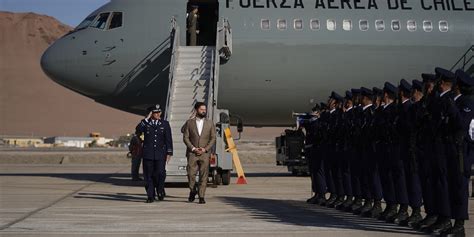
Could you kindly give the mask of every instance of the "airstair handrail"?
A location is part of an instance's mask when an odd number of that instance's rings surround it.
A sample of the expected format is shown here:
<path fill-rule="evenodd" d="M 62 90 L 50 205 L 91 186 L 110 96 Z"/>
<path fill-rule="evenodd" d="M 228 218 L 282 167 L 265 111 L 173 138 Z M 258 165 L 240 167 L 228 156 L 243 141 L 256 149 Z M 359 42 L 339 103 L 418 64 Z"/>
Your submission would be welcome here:
<path fill-rule="evenodd" d="M 457 68 L 458 64 L 460 64 L 462 61 L 462 66 L 458 68 L 460 68 L 463 70 L 465 70 L 466 65 L 474 58 L 474 45 L 471 45 L 469 48 L 461 57 L 452 67 L 450 70 L 451 71 L 452 71 Z M 470 57 L 468 57 L 468 54 L 471 53 Z"/>
<path fill-rule="evenodd" d="M 171 113 L 170 109 L 171 109 L 172 98 L 170 98 L 173 94 L 174 74 L 178 49 L 180 42 L 180 31 L 175 17 L 172 17 L 171 22 L 170 36 L 172 40 L 171 50 L 171 56 L 169 70 L 169 85 L 167 97 L 166 106 L 165 120 L 169 120 L 170 118 Z"/>

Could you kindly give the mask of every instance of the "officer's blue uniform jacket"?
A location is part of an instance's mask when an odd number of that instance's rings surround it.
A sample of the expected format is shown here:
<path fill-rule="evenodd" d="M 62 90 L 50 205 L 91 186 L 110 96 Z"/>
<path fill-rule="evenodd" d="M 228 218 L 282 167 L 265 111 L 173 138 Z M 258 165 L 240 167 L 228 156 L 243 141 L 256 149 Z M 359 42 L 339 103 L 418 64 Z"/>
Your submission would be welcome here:
<path fill-rule="evenodd" d="M 143 150 L 143 159 L 152 160 L 164 159 L 168 155 L 173 155 L 173 151 L 172 138 L 171 130 L 169 122 L 164 120 L 157 120 L 155 126 L 152 119 L 144 119 L 136 126 L 136 133 L 140 135 L 142 134 L 144 135 Z"/>

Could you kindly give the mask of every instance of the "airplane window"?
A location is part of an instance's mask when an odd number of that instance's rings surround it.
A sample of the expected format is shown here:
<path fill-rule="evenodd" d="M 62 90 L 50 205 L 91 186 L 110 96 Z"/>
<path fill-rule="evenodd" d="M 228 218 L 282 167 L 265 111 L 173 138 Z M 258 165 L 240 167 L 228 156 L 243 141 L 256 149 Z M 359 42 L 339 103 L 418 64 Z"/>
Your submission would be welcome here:
<path fill-rule="evenodd" d="M 400 21 L 398 20 L 393 20 L 392 23 L 392 30 L 395 31 L 399 31 L 400 29 Z"/>
<path fill-rule="evenodd" d="M 443 20 L 439 22 L 439 30 L 442 32 L 447 32 L 449 29 L 448 22 L 444 20 Z"/>
<path fill-rule="evenodd" d="M 86 28 L 91 24 L 96 17 L 98 15 L 93 15 L 89 16 L 78 25 L 75 29 L 76 31 L 79 30 Z"/>
<path fill-rule="evenodd" d="M 359 27 L 361 31 L 367 31 L 369 29 L 369 25 L 368 20 L 360 20 L 359 23 Z"/>
<path fill-rule="evenodd" d="M 301 19 L 295 19 L 294 22 L 294 29 L 297 30 L 302 30 L 303 28 L 303 20 Z"/>
<path fill-rule="evenodd" d="M 426 21 L 423 21 L 423 28 L 425 32 L 431 32 L 433 28 L 432 22 L 428 20 L 424 20 Z"/>
<path fill-rule="evenodd" d="M 261 28 L 264 30 L 269 30 L 270 28 L 270 20 L 266 19 L 262 19 L 261 22 Z"/>
<path fill-rule="evenodd" d="M 343 20 L 343 28 L 345 31 L 349 31 L 352 30 L 352 21 L 350 20 Z"/>
<path fill-rule="evenodd" d="M 278 19 L 280 20 L 277 20 L 277 28 L 280 30 L 286 30 L 287 28 L 287 24 L 286 20 L 282 19 Z"/>
<path fill-rule="evenodd" d="M 123 16 L 122 12 L 115 12 L 112 14 L 112 18 L 109 27 L 109 29 L 112 29 L 117 28 L 122 26 L 122 20 Z"/>
<path fill-rule="evenodd" d="M 385 25 L 384 20 L 376 20 L 375 22 L 375 26 L 377 31 L 384 31 L 385 29 Z"/>
<path fill-rule="evenodd" d="M 329 19 L 327 21 L 327 29 L 331 31 L 337 30 L 336 29 L 336 24 L 335 20 Z"/>
<path fill-rule="evenodd" d="M 407 27 L 408 31 L 413 32 L 417 30 L 417 28 L 416 21 L 414 20 L 408 20 L 407 23 Z"/>
<path fill-rule="evenodd" d="M 319 30 L 320 28 L 320 21 L 317 19 L 311 19 L 310 22 L 310 26 L 311 30 Z"/>
<path fill-rule="evenodd" d="M 111 14 L 109 13 L 101 13 L 99 16 L 99 17 L 90 27 L 102 29 L 104 29 L 107 22 L 108 16 Z"/>

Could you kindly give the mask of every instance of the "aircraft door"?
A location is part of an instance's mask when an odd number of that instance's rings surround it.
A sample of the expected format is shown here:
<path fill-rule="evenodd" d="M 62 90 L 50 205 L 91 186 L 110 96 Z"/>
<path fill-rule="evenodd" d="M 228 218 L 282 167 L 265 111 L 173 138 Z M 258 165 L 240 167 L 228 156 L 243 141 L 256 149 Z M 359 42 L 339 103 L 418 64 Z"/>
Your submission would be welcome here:
<path fill-rule="evenodd" d="M 196 45 L 211 46 L 215 46 L 216 42 L 217 25 L 219 17 L 219 5 L 218 0 L 189 0 L 187 4 L 186 11 L 186 29 L 186 45 L 191 46 L 196 42 Z M 197 20 L 192 18 L 197 14 Z M 194 39 L 192 38 L 197 37 Z"/>

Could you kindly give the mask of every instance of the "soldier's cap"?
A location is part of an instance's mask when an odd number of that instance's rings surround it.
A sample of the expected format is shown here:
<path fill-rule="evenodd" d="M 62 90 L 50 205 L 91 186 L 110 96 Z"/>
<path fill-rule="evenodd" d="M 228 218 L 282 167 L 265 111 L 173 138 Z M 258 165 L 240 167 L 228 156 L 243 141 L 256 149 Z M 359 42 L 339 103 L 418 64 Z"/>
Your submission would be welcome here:
<path fill-rule="evenodd" d="M 435 67 L 436 77 L 444 81 L 449 82 L 454 82 L 455 78 L 455 74 L 448 70 L 438 67 L 436 69 Z"/>
<path fill-rule="evenodd" d="M 361 87 L 360 89 L 361 91 L 361 95 L 364 96 L 371 98 L 373 95 L 373 91 L 365 87 Z"/>
<path fill-rule="evenodd" d="M 350 100 L 354 99 L 353 98 L 353 95 L 351 91 L 347 90 L 345 93 L 345 99 Z"/>
<path fill-rule="evenodd" d="M 356 88 L 352 89 L 351 90 L 351 91 L 354 97 L 355 96 L 361 94 L 361 90 Z"/>
<path fill-rule="evenodd" d="M 327 104 L 323 102 L 321 102 L 320 105 L 321 109 L 327 109 Z"/>
<path fill-rule="evenodd" d="M 373 87 L 373 89 L 372 89 L 375 95 L 378 96 L 382 96 L 383 94 L 383 90 L 377 87 Z"/>
<path fill-rule="evenodd" d="M 404 79 L 401 79 L 399 86 L 399 90 L 409 93 L 413 92 L 412 91 L 412 87 L 409 82 Z"/>
<path fill-rule="evenodd" d="M 146 110 L 153 113 L 162 112 L 161 108 L 159 104 L 157 104 L 155 105 L 150 107 Z"/>
<path fill-rule="evenodd" d="M 339 102 L 342 102 L 344 98 L 337 93 L 333 91 L 331 94 L 331 96 L 329 98 L 333 99 Z"/>
<path fill-rule="evenodd" d="M 385 82 L 383 90 L 384 92 L 389 94 L 396 95 L 398 92 L 398 88 L 389 82 Z"/>
<path fill-rule="evenodd" d="M 191 9 L 198 9 L 200 7 L 197 5 L 191 5 Z"/>
<path fill-rule="evenodd" d="M 466 73 L 463 70 L 459 69 L 455 72 L 456 80 L 459 86 L 463 86 L 472 87 L 474 86 L 474 79 L 472 78 Z"/>
<path fill-rule="evenodd" d="M 421 81 L 414 79 L 416 80 L 412 80 L 412 89 L 414 90 L 423 91 L 423 85 Z"/>
<path fill-rule="evenodd" d="M 436 79 L 436 75 L 432 74 L 424 73 L 420 76 L 422 76 L 423 82 L 424 83 L 434 82 Z"/>

